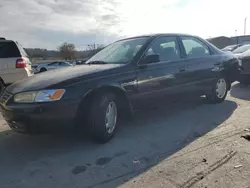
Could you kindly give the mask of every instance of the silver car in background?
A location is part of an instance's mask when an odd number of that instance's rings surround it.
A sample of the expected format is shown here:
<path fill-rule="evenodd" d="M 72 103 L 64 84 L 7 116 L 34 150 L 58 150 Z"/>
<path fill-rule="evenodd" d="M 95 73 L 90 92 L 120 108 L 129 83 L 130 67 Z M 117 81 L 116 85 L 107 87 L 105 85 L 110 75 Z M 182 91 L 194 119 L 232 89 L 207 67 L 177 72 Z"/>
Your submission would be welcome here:
<path fill-rule="evenodd" d="M 55 62 L 45 63 L 41 63 L 32 65 L 32 66 L 34 73 L 38 73 L 47 71 L 60 68 L 72 66 L 74 65 L 68 62 L 58 61 Z"/>

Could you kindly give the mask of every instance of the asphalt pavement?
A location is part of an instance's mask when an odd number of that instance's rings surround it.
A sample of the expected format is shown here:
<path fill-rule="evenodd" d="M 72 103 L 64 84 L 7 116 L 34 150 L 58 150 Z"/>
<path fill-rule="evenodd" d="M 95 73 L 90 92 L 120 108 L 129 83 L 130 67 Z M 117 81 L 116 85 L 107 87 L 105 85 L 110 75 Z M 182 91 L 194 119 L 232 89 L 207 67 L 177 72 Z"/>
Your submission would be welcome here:
<path fill-rule="evenodd" d="M 250 132 L 250 88 L 235 83 L 225 102 L 218 104 L 209 104 L 202 98 L 172 105 L 164 105 L 146 110 L 136 114 L 133 120 L 122 124 L 118 129 L 115 138 L 108 143 L 103 145 L 94 143 L 88 139 L 72 133 L 66 133 L 42 135 L 25 135 L 12 132 L 8 127 L 2 117 L 0 117 L 0 188 L 90 188 L 102 187 L 106 188 L 119 187 L 165 187 L 170 188 L 205 187 L 247 188 L 250 184 L 250 141 L 242 137 Z"/>

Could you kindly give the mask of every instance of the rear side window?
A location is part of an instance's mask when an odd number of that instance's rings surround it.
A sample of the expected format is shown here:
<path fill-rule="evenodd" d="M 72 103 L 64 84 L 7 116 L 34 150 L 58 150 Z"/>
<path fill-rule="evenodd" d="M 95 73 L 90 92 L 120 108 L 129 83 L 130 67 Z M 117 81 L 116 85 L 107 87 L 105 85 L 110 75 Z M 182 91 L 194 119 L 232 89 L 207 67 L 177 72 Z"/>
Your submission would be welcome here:
<path fill-rule="evenodd" d="M 210 55 L 210 52 L 207 46 L 199 40 L 193 37 L 180 37 L 182 41 L 184 47 L 187 55 L 187 57 L 195 58 L 196 57 L 201 57 Z"/>
<path fill-rule="evenodd" d="M 17 46 L 14 42 L 0 42 L 0 58 L 10 58 L 21 57 L 21 55 Z"/>
<path fill-rule="evenodd" d="M 53 62 L 49 64 L 47 65 L 49 66 L 58 66 L 58 62 Z"/>

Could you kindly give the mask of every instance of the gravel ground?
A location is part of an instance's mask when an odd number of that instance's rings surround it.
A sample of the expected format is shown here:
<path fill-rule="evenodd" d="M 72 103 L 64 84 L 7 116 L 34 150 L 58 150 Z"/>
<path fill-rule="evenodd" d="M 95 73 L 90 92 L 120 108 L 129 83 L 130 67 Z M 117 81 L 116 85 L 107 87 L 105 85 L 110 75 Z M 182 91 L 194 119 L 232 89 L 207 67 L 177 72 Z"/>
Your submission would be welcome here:
<path fill-rule="evenodd" d="M 10 131 L 4 120 L 0 116 L 0 188 L 83 188 L 102 187 L 106 188 L 119 187 L 149 187 L 186 188 L 190 187 L 233 188 L 250 188 L 250 141 L 241 137 L 250 132 L 250 118 L 249 114 L 250 106 L 250 87 L 242 87 L 237 83 L 232 86 L 231 92 L 223 103 L 214 105 L 208 104 L 202 99 L 174 105 L 167 105 L 145 111 L 136 115 L 134 120 L 119 127 L 116 137 L 111 141 L 104 145 L 95 144 L 87 139 L 81 139 L 76 135 L 71 133 L 29 136 L 16 133 Z"/>

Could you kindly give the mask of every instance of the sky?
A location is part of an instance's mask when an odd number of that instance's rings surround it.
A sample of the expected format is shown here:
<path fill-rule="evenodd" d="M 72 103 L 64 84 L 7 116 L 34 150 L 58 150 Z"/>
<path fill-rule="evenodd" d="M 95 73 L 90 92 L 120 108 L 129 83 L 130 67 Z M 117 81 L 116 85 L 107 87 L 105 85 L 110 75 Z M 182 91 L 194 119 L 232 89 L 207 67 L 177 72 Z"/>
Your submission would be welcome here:
<path fill-rule="evenodd" d="M 27 48 L 38 48 L 57 49 L 58 45 L 64 42 L 74 43 L 78 49 L 84 49 L 89 44 L 97 43 L 105 45 L 121 38 L 138 35 L 154 33 L 185 33 L 199 36 L 205 38 L 220 36 L 232 36 L 244 34 L 244 20 L 247 16 L 247 30 L 246 34 L 250 34 L 250 14 L 249 10 L 250 4 L 250 0 L 0 0 L 0 36 L 17 41 Z"/>

